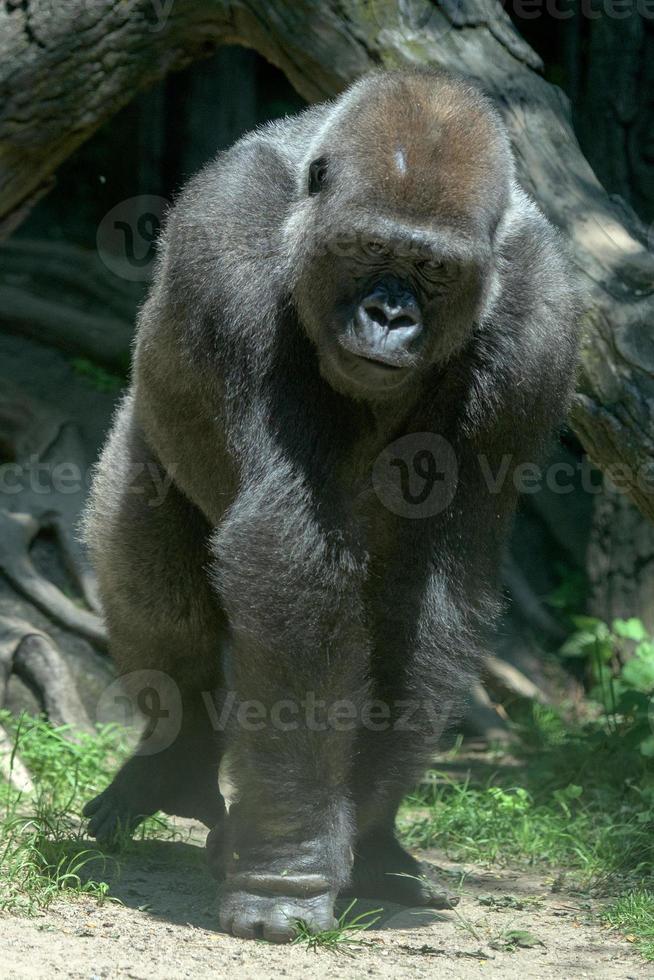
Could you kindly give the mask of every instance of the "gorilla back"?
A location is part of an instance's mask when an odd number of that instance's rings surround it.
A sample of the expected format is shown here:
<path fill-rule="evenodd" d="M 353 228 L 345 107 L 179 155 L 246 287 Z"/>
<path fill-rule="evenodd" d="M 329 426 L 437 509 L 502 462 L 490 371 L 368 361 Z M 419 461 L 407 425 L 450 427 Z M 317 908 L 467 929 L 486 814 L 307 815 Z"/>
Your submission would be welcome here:
<path fill-rule="evenodd" d="M 469 689 L 498 606 L 498 566 L 516 502 L 514 470 L 540 453 L 569 400 L 576 353 L 575 299 L 555 231 L 516 182 L 510 146 L 501 120 L 484 96 L 466 82 L 439 73 L 402 71 L 367 75 L 336 100 L 250 133 L 191 180 L 168 216 L 151 293 L 140 315 L 133 378 L 98 467 L 87 519 L 88 537 L 103 597 L 113 656 L 134 696 L 168 678 L 177 706 L 148 727 L 139 750 L 87 810 L 92 834 L 106 839 L 158 809 L 202 819 L 211 829 L 209 853 L 222 885 L 220 924 L 237 935 L 288 941 L 299 918 L 316 928 L 329 927 L 339 890 L 417 905 L 444 903 L 393 836 L 397 805 L 428 762 L 436 740 Z M 217 768 L 228 747 L 236 798 L 227 816 L 218 788 Z M 217 697 L 220 711 L 208 711 L 206 691 Z"/>

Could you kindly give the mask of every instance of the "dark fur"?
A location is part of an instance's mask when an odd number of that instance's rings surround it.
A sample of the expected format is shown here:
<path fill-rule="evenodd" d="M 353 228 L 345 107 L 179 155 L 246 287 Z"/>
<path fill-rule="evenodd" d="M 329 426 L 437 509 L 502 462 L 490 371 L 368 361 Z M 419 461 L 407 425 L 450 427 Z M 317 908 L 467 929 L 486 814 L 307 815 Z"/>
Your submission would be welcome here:
<path fill-rule="evenodd" d="M 87 531 L 103 595 L 113 654 L 122 673 L 149 667 L 172 675 L 184 695 L 183 731 L 170 749 L 130 761 L 106 792 L 90 805 L 93 832 L 102 837 L 158 807 L 218 824 L 212 847 L 226 862 L 221 922 L 235 933 L 288 940 L 296 917 L 319 927 L 331 923 L 333 899 L 341 889 L 427 902 L 424 884 L 388 875 L 417 868 L 393 840 L 396 805 L 427 763 L 437 734 L 432 711 L 449 712 L 469 689 L 498 605 L 498 567 L 516 501 L 510 474 L 498 494 L 488 493 L 478 455 L 496 472 L 508 452 L 514 465 L 537 457 L 568 401 L 575 360 L 574 299 L 556 233 L 514 181 L 512 156 L 502 123 L 482 95 L 466 83 L 436 73 L 373 73 L 340 98 L 249 134 L 189 182 L 168 218 L 154 285 L 140 316 L 132 389 L 121 407 L 97 471 Z M 335 236 L 358 242 L 390 238 L 399 264 L 414 232 L 447 249 L 453 237 L 461 257 L 460 277 L 439 294 L 419 294 L 428 342 L 405 383 L 392 390 L 358 388 L 339 375 L 332 358 L 344 311 L 359 295 L 350 252 L 332 248 Z M 355 731 L 235 727 L 229 736 L 238 801 L 225 822 L 215 780 L 223 739 L 212 731 L 198 694 L 227 688 L 269 707 L 283 698 L 301 702 L 309 690 L 328 704 L 346 698 L 360 710 L 370 696 L 387 701 L 398 719 L 397 699 L 412 703 L 412 730 Z M 382 448 L 405 433 L 439 432 L 457 452 L 459 479 L 452 504 L 434 517 L 412 520 L 391 514 L 370 487 L 371 466 Z M 321 194 L 307 196 L 308 163 L 323 155 L 330 160 L 329 180 Z M 151 473 L 164 470 L 174 481 L 162 505 L 152 508 Z M 407 171 L 399 176 L 392 155 L 401 146 Z"/>

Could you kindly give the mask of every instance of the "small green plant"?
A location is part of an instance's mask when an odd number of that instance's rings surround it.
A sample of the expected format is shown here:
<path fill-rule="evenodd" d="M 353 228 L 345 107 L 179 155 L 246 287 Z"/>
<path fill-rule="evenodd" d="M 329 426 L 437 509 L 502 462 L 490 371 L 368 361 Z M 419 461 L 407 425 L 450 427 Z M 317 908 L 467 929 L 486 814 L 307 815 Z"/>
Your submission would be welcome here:
<path fill-rule="evenodd" d="M 441 773 L 432 773 L 430 781 L 408 800 L 401 814 L 400 827 L 405 844 L 416 847 L 441 847 L 458 859 L 474 860 L 485 864 L 521 860 L 550 864 L 567 860 L 572 852 L 576 854 L 577 862 L 587 866 L 593 863 L 591 848 L 583 854 L 584 826 L 586 818 L 582 811 L 575 815 L 575 820 L 571 825 L 569 801 L 577 796 L 579 787 L 560 787 L 557 796 L 552 791 L 547 802 L 538 802 L 533 793 L 523 786 L 473 786 L 469 780 L 458 782 Z"/>
<path fill-rule="evenodd" d="M 316 952 L 324 950 L 349 954 L 351 946 L 372 945 L 372 943 L 361 938 L 359 934 L 374 925 L 378 920 L 382 909 L 375 909 L 360 913 L 349 919 L 349 917 L 356 903 L 356 898 L 348 906 L 338 919 L 336 925 L 331 929 L 317 932 L 313 932 L 303 920 L 298 920 L 296 925 L 297 934 L 293 941 L 293 945 L 305 945 L 307 949 Z"/>
<path fill-rule="evenodd" d="M 118 391 L 126 385 L 126 378 L 122 376 L 113 373 L 85 358 L 78 357 L 73 359 L 71 363 L 74 371 L 94 388 L 98 391 L 105 393 L 110 393 Z"/>
<path fill-rule="evenodd" d="M 643 735 L 638 732 L 636 743 L 627 718 L 617 731 L 600 717 L 580 724 L 566 721 L 551 707 L 534 705 L 520 728 L 521 746 L 513 749 L 523 757 L 509 766 L 499 765 L 495 774 L 482 783 L 433 771 L 406 802 L 400 814 L 399 829 L 408 846 L 441 848 L 454 858 L 486 864 L 524 864 L 564 868 L 581 886 L 606 886 L 610 880 L 638 888 L 651 879 L 654 862 L 654 775 L 650 758 L 637 750 Z"/>
<path fill-rule="evenodd" d="M 600 706 L 602 714 L 597 722 L 609 732 L 629 740 L 630 744 L 648 758 L 654 757 L 654 735 L 650 715 L 654 694 L 654 640 L 639 619 L 614 619 L 610 626 L 601 620 L 586 616 L 574 618 L 575 630 L 560 649 L 563 657 L 584 659 L 591 681 L 590 698 Z"/>
<path fill-rule="evenodd" d="M 104 870 L 107 858 L 98 850 L 87 847 L 63 815 L 44 810 L 38 804 L 31 816 L 14 816 L 5 821 L 0 836 L 0 910 L 32 914 L 43 909 L 64 892 L 90 895 L 102 903 L 108 898 L 109 885 L 94 875 Z"/>

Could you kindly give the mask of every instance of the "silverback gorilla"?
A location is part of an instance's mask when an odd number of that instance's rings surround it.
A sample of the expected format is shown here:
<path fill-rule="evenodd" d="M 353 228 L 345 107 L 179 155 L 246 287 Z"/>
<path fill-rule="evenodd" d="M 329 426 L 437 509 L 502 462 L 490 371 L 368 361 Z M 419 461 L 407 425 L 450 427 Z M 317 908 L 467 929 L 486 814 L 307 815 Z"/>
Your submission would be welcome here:
<path fill-rule="evenodd" d="M 299 918 L 315 930 L 332 926 L 335 897 L 343 891 L 416 905 L 440 901 L 393 835 L 397 805 L 428 765 L 435 741 L 468 692 L 499 604 L 498 568 L 516 502 L 516 468 L 537 457 L 567 406 L 576 358 L 575 296 L 555 231 L 515 181 L 513 157 L 503 123 L 485 97 L 467 82 L 436 71 L 392 71 L 366 75 L 336 100 L 261 127 L 222 154 L 186 185 L 167 218 L 150 295 L 140 314 L 132 383 L 99 463 L 87 517 L 87 536 L 100 584 L 113 655 L 128 688 L 165 673 L 179 694 L 178 710 L 164 711 L 142 746 L 86 810 L 92 835 L 105 840 L 158 810 L 198 818 L 212 829 L 207 852 L 222 883 L 220 924 L 234 935 L 288 941 Z M 216 773 L 227 748 L 236 799 L 226 815 Z M 156 491 L 163 476 L 169 481 L 162 501 Z"/>

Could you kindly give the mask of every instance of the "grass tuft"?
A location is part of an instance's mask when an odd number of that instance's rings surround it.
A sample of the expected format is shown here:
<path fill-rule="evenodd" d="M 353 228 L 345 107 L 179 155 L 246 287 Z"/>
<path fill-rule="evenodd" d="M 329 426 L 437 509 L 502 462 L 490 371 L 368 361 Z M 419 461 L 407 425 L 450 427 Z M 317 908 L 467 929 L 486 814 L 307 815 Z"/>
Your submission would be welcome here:
<path fill-rule="evenodd" d="M 603 920 L 609 925 L 621 931 L 628 940 L 635 943 L 636 947 L 643 956 L 650 961 L 654 960 L 654 892 L 644 889 L 638 889 L 619 898 L 606 907 L 602 914 Z"/>
<path fill-rule="evenodd" d="M 24 715 L 16 718 L 1 710 L 0 722 L 13 740 L 12 760 L 17 754 L 28 768 L 36 786 L 34 793 L 21 792 L 0 777 L 0 910 L 35 915 L 63 893 L 89 895 L 101 903 L 109 899 L 109 886 L 103 879 L 108 861 L 114 860 L 91 844 L 84 834 L 86 824 L 81 812 L 86 801 L 105 787 L 115 769 L 126 756 L 129 748 L 125 734 L 116 726 L 99 727 L 95 734 L 74 733 L 67 727 L 52 727 L 45 720 Z M 168 825 L 161 818 L 152 818 L 139 828 L 139 837 L 169 835 Z"/>
<path fill-rule="evenodd" d="M 316 952 L 323 950 L 351 955 L 351 947 L 374 945 L 371 941 L 362 939 L 360 933 L 373 926 L 378 920 L 382 909 L 376 909 L 360 913 L 352 918 L 348 918 L 357 902 L 355 898 L 338 919 L 333 929 L 313 932 L 303 920 L 298 920 L 296 925 L 297 933 L 292 945 L 304 945 L 309 950 Z"/>

